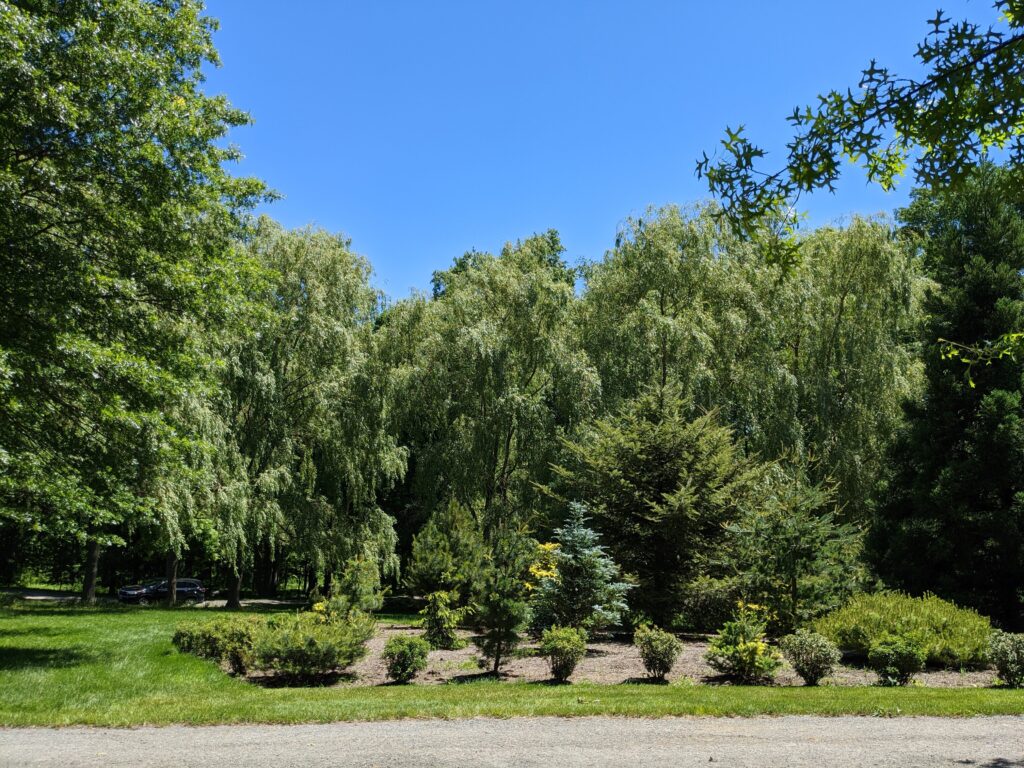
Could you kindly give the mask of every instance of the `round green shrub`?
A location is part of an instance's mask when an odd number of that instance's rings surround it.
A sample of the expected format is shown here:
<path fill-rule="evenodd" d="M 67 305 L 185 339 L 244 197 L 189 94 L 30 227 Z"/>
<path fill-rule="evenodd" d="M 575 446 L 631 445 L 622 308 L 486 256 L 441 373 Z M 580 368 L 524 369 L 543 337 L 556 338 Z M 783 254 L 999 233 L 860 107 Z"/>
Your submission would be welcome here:
<path fill-rule="evenodd" d="M 386 665 L 388 678 L 400 683 L 406 683 L 413 679 L 417 673 L 426 668 L 428 656 L 431 646 L 423 637 L 407 636 L 394 636 L 387 641 L 382 655 Z"/>
<path fill-rule="evenodd" d="M 634 642 L 638 649 L 644 666 L 649 676 L 659 680 L 664 680 L 671 670 L 682 649 L 682 645 L 678 639 L 670 633 L 653 626 L 641 626 L 634 632 Z"/>
<path fill-rule="evenodd" d="M 915 639 L 895 636 L 884 636 L 872 645 L 868 653 L 868 666 L 878 674 L 878 684 L 885 686 L 905 686 L 910 682 L 915 674 L 924 668 L 926 657 L 925 649 Z"/>
<path fill-rule="evenodd" d="M 782 663 L 780 654 L 766 640 L 766 618 L 757 606 L 741 605 L 735 619 L 726 623 L 711 640 L 704 658 L 713 669 L 737 682 L 747 684 L 760 684 L 771 680 Z"/>
<path fill-rule="evenodd" d="M 564 628 L 554 627 L 543 632 L 539 647 L 540 653 L 548 659 L 553 679 L 562 683 L 566 682 L 586 653 L 586 635 L 583 630 L 575 628 Z"/>
<path fill-rule="evenodd" d="M 884 636 L 896 636 L 913 639 L 924 648 L 928 665 L 955 669 L 983 667 L 987 662 L 989 639 L 992 629 L 990 621 L 977 613 L 931 595 L 916 598 L 899 592 L 881 592 L 856 595 L 843 607 L 814 622 L 813 629 L 836 643 L 842 650 L 865 660 L 872 645 Z"/>
<path fill-rule="evenodd" d="M 991 635 L 989 647 L 989 655 L 991 662 L 995 665 L 1000 679 L 1004 685 L 1013 688 L 1024 688 L 1024 634 L 1014 634 L 1001 631 L 996 631 Z"/>
<path fill-rule="evenodd" d="M 830 675 L 841 658 L 841 653 L 835 644 L 820 634 L 801 629 L 795 633 L 781 638 L 779 645 L 785 657 L 808 686 L 816 686 L 821 679 Z"/>

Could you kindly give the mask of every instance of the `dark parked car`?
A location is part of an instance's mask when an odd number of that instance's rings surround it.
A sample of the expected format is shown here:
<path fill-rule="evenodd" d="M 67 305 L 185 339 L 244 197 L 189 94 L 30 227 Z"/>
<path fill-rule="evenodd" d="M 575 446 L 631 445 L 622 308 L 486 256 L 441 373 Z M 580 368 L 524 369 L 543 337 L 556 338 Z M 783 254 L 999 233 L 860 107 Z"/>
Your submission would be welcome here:
<path fill-rule="evenodd" d="M 154 579 L 139 585 L 133 585 L 122 587 L 118 590 L 118 599 L 122 602 L 143 605 L 166 601 L 168 594 L 168 581 L 164 579 Z M 177 579 L 176 598 L 177 602 L 204 602 L 206 594 L 206 589 L 198 579 Z"/>

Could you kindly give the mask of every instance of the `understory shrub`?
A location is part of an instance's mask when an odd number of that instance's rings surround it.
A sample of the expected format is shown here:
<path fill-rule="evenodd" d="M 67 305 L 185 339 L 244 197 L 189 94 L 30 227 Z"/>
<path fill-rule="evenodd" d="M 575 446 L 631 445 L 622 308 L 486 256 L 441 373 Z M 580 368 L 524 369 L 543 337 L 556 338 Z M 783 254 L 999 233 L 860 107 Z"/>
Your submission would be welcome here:
<path fill-rule="evenodd" d="M 388 678 L 400 683 L 406 683 L 413 679 L 417 673 L 426 668 L 430 645 L 423 637 L 407 636 L 396 636 L 390 638 L 386 644 L 382 655 L 386 664 Z"/>
<path fill-rule="evenodd" d="M 466 609 L 453 607 L 457 604 L 458 598 L 457 593 L 445 591 L 437 591 L 429 594 L 426 599 L 426 605 L 421 613 L 425 630 L 423 637 L 432 648 L 450 650 L 458 649 L 464 647 L 466 643 L 458 636 L 457 631 L 458 626 L 465 617 Z"/>
<path fill-rule="evenodd" d="M 795 633 L 784 637 L 780 641 L 780 647 L 785 657 L 808 686 L 816 686 L 821 679 L 830 675 L 841 658 L 841 653 L 834 643 L 820 634 L 801 629 Z"/>
<path fill-rule="evenodd" d="M 688 583 L 681 591 L 680 596 L 681 611 L 673 618 L 673 628 L 679 631 L 690 632 L 710 633 L 715 631 L 731 618 L 740 595 L 739 586 L 735 579 L 727 578 L 713 578 L 703 575 Z"/>
<path fill-rule="evenodd" d="M 712 668 L 735 681 L 747 684 L 756 684 L 770 681 L 782 663 L 780 654 L 767 643 L 766 636 L 767 619 L 764 611 L 757 606 L 741 603 L 735 618 L 725 624 L 711 640 L 704 658 Z"/>
<path fill-rule="evenodd" d="M 915 639 L 890 635 L 884 636 L 871 645 L 867 659 L 869 667 L 877 673 L 879 678 L 878 683 L 885 686 L 906 686 L 916 673 L 924 668 L 926 654 L 922 646 Z"/>
<path fill-rule="evenodd" d="M 172 641 L 179 651 L 223 663 L 227 663 L 232 673 L 238 675 L 244 675 L 253 666 L 255 636 L 265 628 L 266 622 L 262 617 L 237 616 L 208 622 L 183 624 L 176 628 Z"/>
<path fill-rule="evenodd" d="M 989 658 L 998 671 L 999 678 L 1007 687 L 1018 688 L 1024 687 L 1024 634 L 1013 634 L 1001 631 L 996 631 L 991 635 L 989 647 Z"/>
<path fill-rule="evenodd" d="M 566 627 L 554 627 L 543 632 L 539 648 L 541 654 L 547 658 L 551 669 L 552 677 L 560 683 L 566 682 L 586 653 L 586 634 L 582 629 Z"/>
<path fill-rule="evenodd" d="M 653 626 L 641 626 L 634 632 L 634 642 L 640 653 L 643 664 L 649 676 L 663 681 L 670 672 L 682 649 L 682 645 L 678 639 L 670 633 Z"/>
<path fill-rule="evenodd" d="M 947 668 L 967 668 L 983 666 L 986 662 L 990 635 L 992 631 L 990 620 L 971 610 L 962 608 L 932 595 L 916 598 L 897 591 L 856 595 L 843 607 L 814 622 L 813 628 L 837 644 L 843 650 L 865 660 L 872 645 L 886 635 L 911 639 L 923 648 L 929 665 Z"/>
<path fill-rule="evenodd" d="M 368 614 L 353 610 L 344 621 L 324 621 L 317 615 L 309 612 L 275 616 L 268 621 L 265 629 L 256 636 L 254 654 L 259 668 L 272 671 L 286 678 L 301 680 L 321 677 L 333 671 L 347 667 L 365 656 L 367 652 L 366 644 L 374 632 L 374 621 Z"/>

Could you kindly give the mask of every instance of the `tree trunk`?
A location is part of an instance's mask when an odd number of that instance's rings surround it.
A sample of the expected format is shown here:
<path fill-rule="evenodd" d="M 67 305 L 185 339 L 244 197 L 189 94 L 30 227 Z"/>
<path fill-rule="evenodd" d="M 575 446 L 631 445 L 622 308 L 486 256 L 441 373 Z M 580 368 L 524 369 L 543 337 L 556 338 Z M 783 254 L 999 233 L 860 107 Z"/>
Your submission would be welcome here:
<path fill-rule="evenodd" d="M 87 550 L 86 563 L 83 587 L 81 598 L 83 603 L 90 604 L 94 604 L 96 599 L 96 587 L 99 557 L 100 551 L 100 544 L 98 540 L 90 537 L 87 541 Z"/>
<path fill-rule="evenodd" d="M 333 583 L 333 572 L 331 568 L 325 569 L 323 591 L 325 597 L 330 597 Z"/>
<path fill-rule="evenodd" d="M 172 549 L 167 556 L 166 575 L 168 590 L 167 603 L 168 607 L 174 607 L 176 603 L 177 577 L 179 558 Z"/>
<path fill-rule="evenodd" d="M 229 609 L 241 609 L 240 598 L 240 594 L 242 583 L 242 572 L 241 567 L 239 567 L 231 587 L 226 606 Z"/>

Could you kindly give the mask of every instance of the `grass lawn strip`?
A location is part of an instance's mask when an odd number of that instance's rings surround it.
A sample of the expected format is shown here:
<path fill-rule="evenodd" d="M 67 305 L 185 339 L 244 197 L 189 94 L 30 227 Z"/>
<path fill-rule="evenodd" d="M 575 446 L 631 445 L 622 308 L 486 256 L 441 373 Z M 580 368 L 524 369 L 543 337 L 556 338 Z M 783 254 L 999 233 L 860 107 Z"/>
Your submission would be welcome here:
<path fill-rule="evenodd" d="M 1024 691 L 987 688 L 763 687 L 576 683 L 568 686 L 483 680 L 459 684 L 355 687 L 265 688 L 226 676 L 215 664 L 176 652 L 169 640 L 175 625 L 186 618 L 219 615 L 219 611 L 84 609 L 45 605 L 0 609 L 0 726 L 55 726 L 72 725 L 131 726 L 147 724 L 288 723 L 432 717 L 436 718 L 603 715 L 644 716 L 694 715 L 739 716 L 799 714 L 843 715 L 938 715 L 953 716 L 1024 714 Z"/>

